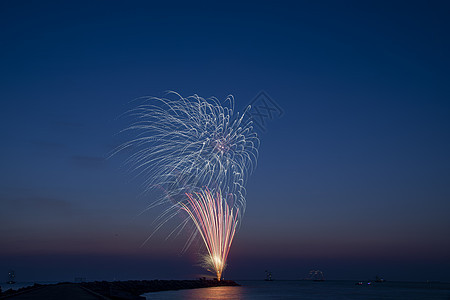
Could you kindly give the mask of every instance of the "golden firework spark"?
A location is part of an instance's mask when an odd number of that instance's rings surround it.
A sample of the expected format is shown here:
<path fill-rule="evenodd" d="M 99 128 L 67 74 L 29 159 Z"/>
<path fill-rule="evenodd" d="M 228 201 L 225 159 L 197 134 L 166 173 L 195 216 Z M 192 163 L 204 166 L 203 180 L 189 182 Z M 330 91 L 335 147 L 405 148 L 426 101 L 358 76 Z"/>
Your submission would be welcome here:
<path fill-rule="evenodd" d="M 205 260 L 205 268 L 213 270 L 219 281 L 221 280 L 222 273 L 226 266 L 226 260 L 235 234 L 238 221 L 237 215 L 238 211 L 232 210 L 219 191 L 214 196 L 207 188 L 201 192 L 190 194 L 186 194 L 188 198 L 188 203 L 179 203 L 182 209 L 187 212 L 194 223 L 204 242 L 208 252 L 208 256 Z"/>

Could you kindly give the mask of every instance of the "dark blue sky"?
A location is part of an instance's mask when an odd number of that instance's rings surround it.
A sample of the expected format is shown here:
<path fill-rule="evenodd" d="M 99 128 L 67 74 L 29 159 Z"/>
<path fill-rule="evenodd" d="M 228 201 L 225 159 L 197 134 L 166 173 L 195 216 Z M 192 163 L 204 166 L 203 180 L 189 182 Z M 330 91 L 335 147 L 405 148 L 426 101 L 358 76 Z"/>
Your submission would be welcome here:
<path fill-rule="evenodd" d="M 12 267 L 23 280 L 69 280 L 78 275 L 91 279 L 170 278 L 188 278 L 204 272 L 195 265 L 198 246 L 180 256 L 186 235 L 165 241 L 170 225 L 141 249 L 141 244 L 152 231 L 157 210 L 137 216 L 152 199 L 152 195 L 142 195 L 142 177 L 134 179 L 121 168 L 126 155 L 105 160 L 111 150 L 126 138 L 116 134 L 130 122 L 117 117 L 134 106 L 130 101 L 141 96 L 163 96 L 165 91 L 173 90 L 183 95 L 215 96 L 221 99 L 232 93 L 240 110 L 248 105 L 262 89 L 285 111 L 280 118 L 268 121 L 261 137 L 260 157 L 256 171 L 248 182 L 247 211 L 232 248 L 225 277 L 240 278 L 263 278 L 265 269 L 271 269 L 277 278 L 303 278 L 311 268 L 321 268 L 329 279 L 368 279 L 379 273 L 392 280 L 450 280 L 450 150 L 449 21 L 450 5 L 445 1 L 321 1 L 232 3 L 154 3 L 147 1 L 75 1 L 62 3 L 46 1 L 1 1 L 0 6 L 0 100 L 1 143 L 0 202 L 0 273 Z"/>

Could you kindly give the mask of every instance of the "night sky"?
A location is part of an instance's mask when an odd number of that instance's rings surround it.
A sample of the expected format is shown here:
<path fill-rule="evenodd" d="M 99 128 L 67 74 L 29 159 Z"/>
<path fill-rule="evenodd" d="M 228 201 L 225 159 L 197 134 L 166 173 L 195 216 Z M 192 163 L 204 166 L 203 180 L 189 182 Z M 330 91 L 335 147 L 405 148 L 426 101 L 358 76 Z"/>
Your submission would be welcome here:
<path fill-rule="evenodd" d="M 242 110 L 263 90 L 283 112 L 259 127 L 261 143 L 258 167 L 247 183 L 247 210 L 230 252 L 225 278 L 242 279 L 263 279 L 268 268 L 276 279 L 303 279 L 310 269 L 321 269 L 328 279 L 372 279 L 378 274 L 389 280 L 433 280 L 450 281 L 450 236 L 450 6 L 448 1 L 350 1 L 248 2 L 192 3 L 133 1 L 0 1 L 0 8 L 0 141 L 0 281 L 6 280 L 8 269 L 15 269 L 18 280 L 69 280 L 84 276 L 87 280 L 196 278 L 207 273 L 197 265 L 201 244 L 195 244 L 185 253 L 180 253 L 189 233 L 165 239 L 178 220 L 173 220 L 141 247 L 156 226 L 152 222 L 161 211 L 156 209 L 140 214 L 156 195 L 142 192 L 144 178 L 128 173 L 124 167 L 127 152 L 108 158 L 112 150 L 130 137 L 118 133 L 131 122 L 121 114 L 137 105 L 131 100 L 143 96 L 163 97 L 169 89 L 186 96 L 197 94 L 203 97 L 235 95 L 237 109 Z"/>

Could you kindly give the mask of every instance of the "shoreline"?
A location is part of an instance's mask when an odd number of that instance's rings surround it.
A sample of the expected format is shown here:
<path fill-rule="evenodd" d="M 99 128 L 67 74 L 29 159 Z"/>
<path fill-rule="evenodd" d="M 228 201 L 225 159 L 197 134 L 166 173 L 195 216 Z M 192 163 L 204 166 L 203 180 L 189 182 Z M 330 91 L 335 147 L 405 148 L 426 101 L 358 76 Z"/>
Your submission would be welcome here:
<path fill-rule="evenodd" d="M 211 287 L 230 286 L 241 286 L 234 281 L 228 280 L 219 281 L 215 280 L 198 279 L 196 280 L 139 280 L 117 281 L 98 281 L 77 283 L 63 282 L 55 284 L 36 284 L 16 290 L 8 290 L 0 292 L 0 299 L 13 299 L 17 296 L 31 292 L 38 292 L 46 289 L 77 288 L 82 289 L 98 299 L 139 300 L 143 300 L 146 298 L 141 295 L 146 293 L 187 289 L 207 288 Z M 38 299 L 46 299 L 44 298 L 35 298 Z"/>

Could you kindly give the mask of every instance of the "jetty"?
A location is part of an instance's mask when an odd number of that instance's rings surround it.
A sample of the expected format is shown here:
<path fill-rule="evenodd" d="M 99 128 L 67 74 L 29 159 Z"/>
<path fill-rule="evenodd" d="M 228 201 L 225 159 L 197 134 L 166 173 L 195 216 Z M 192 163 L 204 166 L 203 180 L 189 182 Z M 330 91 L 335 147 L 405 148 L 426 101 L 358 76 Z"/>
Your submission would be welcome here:
<path fill-rule="evenodd" d="M 49 285 L 36 285 L 20 289 L 16 291 L 8 290 L 0 294 L 0 299 L 23 300 L 45 300 L 60 299 L 73 300 L 77 299 L 84 300 L 97 300 L 101 299 L 106 300 L 110 299 L 119 300 L 146 300 L 141 295 L 145 293 L 162 291 L 188 289 L 203 288 L 223 286 L 240 286 L 236 282 L 228 280 L 216 281 L 218 280 L 207 280 L 202 279 L 198 280 L 146 280 L 114 281 L 110 282 L 106 281 L 100 281 L 77 283 L 61 283 Z"/>

